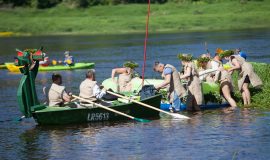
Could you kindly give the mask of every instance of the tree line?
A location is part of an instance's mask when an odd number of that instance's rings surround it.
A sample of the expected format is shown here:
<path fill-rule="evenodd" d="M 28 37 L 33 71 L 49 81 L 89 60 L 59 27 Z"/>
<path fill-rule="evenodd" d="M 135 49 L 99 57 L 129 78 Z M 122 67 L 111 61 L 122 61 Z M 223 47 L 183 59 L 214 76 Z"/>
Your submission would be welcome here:
<path fill-rule="evenodd" d="M 99 5 L 114 5 L 123 4 L 142 3 L 148 3 L 148 0 L 0 0 L 0 7 L 2 8 L 6 8 L 11 7 L 9 8 L 16 7 L 29 7 L 36 8 L 40 9 L 51 8 L 59 4 L 64 4 L 69 7 L 76 8 L 84 8 Z M 180 3 L 186 3 L 202 1 L 209 3 L 217 2 L 222 0 L 151 0 L 151 3 L 157 3 L 161 4 L 169 2 Z M 249 0 L 239 0 L 242 1 L 251 1 Z M 264 1 L 262 0 L 255 0 L 258 1 Z"/>

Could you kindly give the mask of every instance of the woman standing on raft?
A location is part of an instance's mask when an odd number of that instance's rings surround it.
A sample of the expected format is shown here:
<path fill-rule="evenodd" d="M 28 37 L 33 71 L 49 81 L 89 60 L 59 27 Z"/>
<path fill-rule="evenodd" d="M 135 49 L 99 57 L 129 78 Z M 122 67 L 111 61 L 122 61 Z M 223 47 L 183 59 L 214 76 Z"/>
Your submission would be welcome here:
<path fill-rule="evenodd" d="M 199 105 L 202 105 L 203 101 L 203 96 L 202 92 L 201 83 L 198 74 L 192 61 L 192 55 L 186 54 L 178 54 L 178 58 L 182 61 L 182 65 L 184 69 L 184 74 L 180 76 L 180 79 L 187 79 L 188 83 L 187 84 L 188 93 L 187 102 L 187 110 L 190 111 L 200 111 L 200 109 Z"/>
<path fill-rule="evenodd" d="M 115 74 L 119 74 L 117 82 L 118 86 L 117 88 L 117 92 L 128 92 L 132 90 L 132 86 L 131 81 L 133 77 L 133 75 L 134 69 L 138 67 L 139 65 L 137 63 L 130 61 L 124 63 L 122 68 L 116 68 L 112 70 L 111 78 L 113 82 L 116 82 L 114 78 L 115 76 Z"/>
<path fill-rule="evenodd" d="M 249 88 L 248 88 L 250 83 L 251 83 L 253 87 L 259 87 L 262 85 L 262 81 L 254 71 L 254 70 L 251 64 L 247 62 L 246 62 L 244 58 L 238 55 L 233 55 L 234 53 L 234 51 L 230 50 L 226 50 L 220 54 L 221 58 L 223 58 L 227 60 L 231 63 L 232 67 L 227 71 L 232 74 L 234 70 L 239 70 L 238 81 L 238 88 L 242 95 L 244 105 L 250 105 L 251 101 L 251 98 Z"/>

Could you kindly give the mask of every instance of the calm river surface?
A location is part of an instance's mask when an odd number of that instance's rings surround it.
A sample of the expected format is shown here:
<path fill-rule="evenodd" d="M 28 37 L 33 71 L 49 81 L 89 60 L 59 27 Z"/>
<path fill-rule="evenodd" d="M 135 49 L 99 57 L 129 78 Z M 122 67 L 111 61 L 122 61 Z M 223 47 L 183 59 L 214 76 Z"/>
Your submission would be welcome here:
<path fill-rule="evenodd" d="M 201 115 L 193 116 L 191 121 L 180 121 L 164 118 L 147 123 L 125 122 L 103 123 L 61 126 L 37 126 L 33 119 L 25 119 L 19 123 L 14 120 L 21 116 L 16 100 L 16 91 L 21 75 L 10 73 L 6 70 L 0 70 L 0 159 L 109 159 L 229 159 L 270 159 L 270 112 L 247 110 L 225 115 L 220 110 L 206 111 Z M 143 47 L 144 35 L 116 35 L 114 36 L 57 36 L 23 37 L 0 38 L 0 63 L 11 61 L 16 54 L 14 49 L 37 48 L 43 45 L 51 59 L 62 59 L 64 50 L 70 50 L 78 62 L 96 62 L 97 80 L 101 82 L 110 76 L 111 68 L 120 67 L 125 60 L 133 60 L 141 64 L 143 60 Z M 213 53 L 217 46 L 226 49 L 241 47 L 247 54 L 249 61 L 270 62 L 270 30 L 249 31 L 198 33 L 156 34 L 150 35 L 148 47 L 146 77 L 158 77 L 159 75 L 151 71 L 152 63 L 157 60 L 179 66 L 176 54 L 182 52 L 189 52 L 198 55 L 205 52 L 204 42 L 207 41 L 209 50 Z M 79 85 L 84 78 L 85 69 L 74 71 L 61 71 L 64 83 L 73 93 L 77 94 Z M 51 73 L 39 73 L 36 81 L 38 94 L 41 99 L 41 88 L 50 84 Z"/>

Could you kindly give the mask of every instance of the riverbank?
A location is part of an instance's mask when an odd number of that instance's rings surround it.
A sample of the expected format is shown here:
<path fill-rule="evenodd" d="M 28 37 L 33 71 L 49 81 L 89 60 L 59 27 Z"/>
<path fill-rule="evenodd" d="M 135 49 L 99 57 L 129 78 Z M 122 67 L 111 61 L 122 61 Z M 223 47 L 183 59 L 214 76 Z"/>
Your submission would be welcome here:
<path fill-rule="evenodd" d="M 114 34 L 137 33 L 143 33 L 145 30 L 145 24 L 147 5 L 142 5 L 134 4 L 132 5 L 102 6 L 91 7 L 84 9 L 73 9 L 60 5 L 54 8 L 41 10 L 29 8 L 0 9 L 0 32 L 12 32 L 11 36 L 15 35 L 56 35 L 77 34 L 81 35 L 100 34 Z M 270 24 L 270 1 L 249 1 L 245 3 L 241 3 L 238 1 L 227 1 L 223 2 L 216 2 L 211 4 L 203 3 L 186 3 L 182 4 L 168 3 L 162 5 L 158 4 L 152 4 L 149 28 L 150 33 L 177 32 L 207 31 L 220 30 L 233 30 L 248 29 L 269 28 Z"/>

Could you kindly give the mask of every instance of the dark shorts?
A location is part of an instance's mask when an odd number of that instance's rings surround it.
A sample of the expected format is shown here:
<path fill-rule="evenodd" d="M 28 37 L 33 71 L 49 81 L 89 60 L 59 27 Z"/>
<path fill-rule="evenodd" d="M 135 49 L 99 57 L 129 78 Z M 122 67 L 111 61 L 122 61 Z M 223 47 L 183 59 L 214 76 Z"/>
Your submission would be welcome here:
<path fill-rule="evenodd" d="M 245 78 L 244 83 L 250 83 L 250 80 L 248 74 Z"/>

